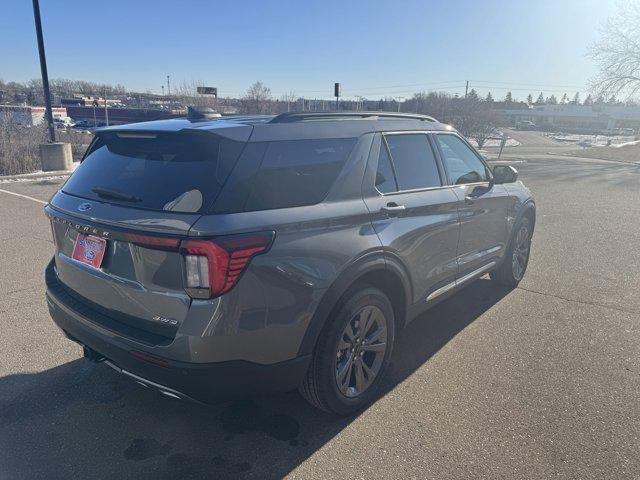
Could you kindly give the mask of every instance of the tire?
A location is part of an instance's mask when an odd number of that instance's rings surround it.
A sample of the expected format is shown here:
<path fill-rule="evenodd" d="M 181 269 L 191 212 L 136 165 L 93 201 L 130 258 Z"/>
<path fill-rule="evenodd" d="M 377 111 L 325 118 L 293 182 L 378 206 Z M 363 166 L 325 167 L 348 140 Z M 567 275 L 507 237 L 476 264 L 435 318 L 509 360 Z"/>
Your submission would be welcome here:
<path fill-rule="evenodd" d="M 302 396 L 316 408 L 341 416 L 346 416 L 356 412 L 371 403 L 376 397 L 383 376 L 387 368 L 394 344 L 395 322 L 393 309 L 389 298 L 379 289 L 366 285 L 357 285 L 348 290 L 333 311 L 318 340 L 307 375 L 299 390 Z M 384 322 L 384 336 L 381 326 Z M 358 338 L 366 340 L 358 342 Z"/>
<path fill-rule="evenodd" d="M 527 217 L 522 217 L 514 228 L 512 237 L 505 257 L 498 268 L 490 272 L 490 278 L 497 283 L 506 287 L 515 288 L 522 279 L 526 271 L 530 255 L 532 228 L 531 220 Z M 518 265 L 516 268 L 516 261 Z"/>

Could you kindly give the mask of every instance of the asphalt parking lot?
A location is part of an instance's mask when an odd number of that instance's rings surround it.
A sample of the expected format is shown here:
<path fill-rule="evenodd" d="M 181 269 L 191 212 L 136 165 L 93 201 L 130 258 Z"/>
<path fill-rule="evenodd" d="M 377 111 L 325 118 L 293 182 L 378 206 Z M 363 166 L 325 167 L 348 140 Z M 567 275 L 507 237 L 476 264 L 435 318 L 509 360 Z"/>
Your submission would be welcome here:
<path fill-rule="evenodd" d="M 337 419 L 312 409 L 295 393 L 204 407 L 169 399 L 125 379 L 107 367 L 82 360 L 80 348 L 65 339 L 50 320 L 45 303 L 43 272 L 53 252 L 50 229 L 42 211 L 43 204 L 63 180 L 0 184 L 0 479 L 132 478 L 372 478 L 640 478 L 640 165 L 581 160 L 547 155 L 547 145 L 506 152 L 537 199 L 538 217 L 528 272 L 517 290 L 498 289 L 485 277 L 413 322 L 399 337 L 383 396 L 371 407 L 353 418 Z"/>

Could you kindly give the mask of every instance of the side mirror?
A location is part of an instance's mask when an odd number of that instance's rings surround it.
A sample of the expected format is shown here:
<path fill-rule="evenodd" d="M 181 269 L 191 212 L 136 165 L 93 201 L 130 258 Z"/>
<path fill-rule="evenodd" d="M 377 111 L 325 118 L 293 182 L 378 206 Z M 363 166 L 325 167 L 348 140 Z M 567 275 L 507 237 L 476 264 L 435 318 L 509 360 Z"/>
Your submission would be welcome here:
<path fill-rule="evenodd" d="M 509 165 L 497 165 L 493 167 L 494 184 L 512 183 L 516 181 L 518 176 L 518 172 L 513 166 Z"/>

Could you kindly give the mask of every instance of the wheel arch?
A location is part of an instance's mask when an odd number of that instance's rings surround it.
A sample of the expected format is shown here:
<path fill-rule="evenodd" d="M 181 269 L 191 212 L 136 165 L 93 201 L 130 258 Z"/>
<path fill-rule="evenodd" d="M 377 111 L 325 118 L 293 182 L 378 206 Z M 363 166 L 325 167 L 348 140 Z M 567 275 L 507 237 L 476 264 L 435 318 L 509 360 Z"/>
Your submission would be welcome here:
<path fill-rule="evenodd" d="M 519 221 L 522 217 L 527 216 L 531 222 L 532 234 L 535 228 L 536 218 L 536 209 L 535 202 L 530 199 L 525 202 L 521 208 L 518 216 L 517 221 Z"/>
<path fill-rule="evenodd" d="M 342 272 L 324 294 L 312 317 L 299 349 L 298 355 L 305 355 L 313 352 L 318 339 L 326 323 L 334 311 L 338 308 L 349 289 L 359 283 L 370 285 L 378 288 L 386 294 L 391 301 L 396 319 L 396 325 L 401 328 L 406 324 L 408 307 L 411 297 L 411 289 L 409 277 L 405 267 L 396 259 L 387 255 L 381 250 L 369 254 L 359 259 Z"/>
<path fill-rule="evenodd" d="M 515 228 L 522 218 L 526 216 L 531 222 L 531 236 L 535 228 L 536 216 L 536 208 L 535 203 L 532 199 L 528 199 L 522 204 L 518 210 L 516 217 L 509 232 L 507 247 L 505 251 L 509 251 L 514 238 L 515 232 Z"/>

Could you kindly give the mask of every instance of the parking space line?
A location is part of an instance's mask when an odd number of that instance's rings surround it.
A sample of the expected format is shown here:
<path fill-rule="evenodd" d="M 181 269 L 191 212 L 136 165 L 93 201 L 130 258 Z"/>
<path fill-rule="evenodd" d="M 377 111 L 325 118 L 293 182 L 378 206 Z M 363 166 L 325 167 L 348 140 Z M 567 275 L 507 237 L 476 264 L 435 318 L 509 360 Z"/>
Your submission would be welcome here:
<path fill-rule="evenodd" d="M 14 192 L 8 191 L 0 188 L 0 192 L 20 197 L 39 203 L 46 205 L 48 204 L 48 202 L 25 195 Z"/>

